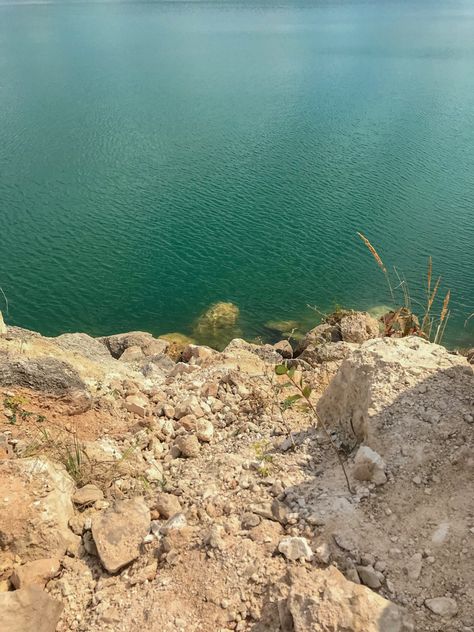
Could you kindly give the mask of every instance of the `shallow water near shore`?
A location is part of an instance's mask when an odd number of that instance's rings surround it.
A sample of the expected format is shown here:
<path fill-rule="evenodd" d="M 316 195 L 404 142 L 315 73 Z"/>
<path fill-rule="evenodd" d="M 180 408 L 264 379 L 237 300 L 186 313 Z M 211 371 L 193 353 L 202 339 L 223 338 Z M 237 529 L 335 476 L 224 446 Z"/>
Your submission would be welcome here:
<path fill-rule="evenodd" d="M 0 1 L 0 284 L 10 300 L 6 321 L 53 335 L 66 331 L 85 331 L 95 335 L 138 329 L 159 334 L 178 331 L 190 335 L 199 315 L 216 301 L 230 301 L 240 307 L 239 330 L 245 338 L 274 338 L 268 321 L 297 320 L 303 329 L 320 321 L 308 304 L 328 312 L 335 304 L 365 310 L 390 300 L 383 276 L 355 232 L 362 231 L 374 243 L 388 267 L 393 264 L 407 275 L 415 301 L 421 298 L 428 254 L 433 255 L 434 271 L 451 290 L 452 312 L 445 342 L 457 346 L 473 344 L 474 318 L 463 324 L 474 308 L 474 4 L 469 1 L 222 2 L 21 2 L 6 0 Z"/>

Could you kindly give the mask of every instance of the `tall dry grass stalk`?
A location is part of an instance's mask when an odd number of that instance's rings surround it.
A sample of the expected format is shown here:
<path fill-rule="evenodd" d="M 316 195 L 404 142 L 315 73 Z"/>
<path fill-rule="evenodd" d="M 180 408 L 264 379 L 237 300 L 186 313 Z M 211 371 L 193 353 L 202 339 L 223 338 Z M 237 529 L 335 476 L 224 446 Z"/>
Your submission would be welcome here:
<path fill-rule="evenodd" d="M 439 343 L 442 339 L 449 317 L 450 313 L 448 308 L 450 299 L 450 290 L 448 290 L 443 302 L 442 309 L 441 309 L 439 322 L 436 334 L 434 340 L 435 343 Z"/>
<path fill-rule="evenodd" d="M 441 276 L 438 277 L 436 281 L 432 292 L 431 293 L 432 270 L 432 260 L 431 255 L 429 258 L 427 276 L 427 302 L 422 322 L 421 328 L 423 332 L 427 334 L 428 337 L 430 337 L 432 325 L 432 320 L 430 315 L 432 306 L 438 291 L 441 280 Z"/>
<path fill-rule="evenodd" d="M 384 274 L 387 282 L 392 300 L 394 301 L 394 295 L 388 272 L 380 256 L 375 248 L 366 236 L 359 232 L 356 232 L 371 253 L 375 260 L 377 264 Z"/>
<path fill-rule="evenodd" d="M 436 326 L 436 332 L 433 338 L 434 342 L 439 344 L 443 337 L 450 314 L 449 308 L 450 296 L 450 290 L 447 291 L 440 311 L 439 318 L 433 317 L 432 313 L 434 302 L 438 294 L 441 282 L 441 275 L 437 278 L 433 286 L 433 264 L 431 255 L 428 259 L 426 283 L 426 302 L 422 305 L 414 300 L 414 304 L 421 305 L 420 313 L 421 326 L 417 325 L 416 333 L 432 340 L 432 334 Z M 371 253 L 377 264 L 384 274 L 386 278 L 392 299 L 395 303 L 393 287 L 390 281 L 390 277 L 387 269 L 382 259 L 373 245 L 366 236 L 359 232 L 357 234 Z M 412 302 L 407 282 L 405 276 L 400 274 L 394 266 L 394 273 L 398 281 L 395 290 L 400 290 L 403 295 L 404 308 L 408 313 L 412 314 L 418 324 L 417 317 L 412 310 Z M 400 314 L 395 310 L 395 320 Z"/>

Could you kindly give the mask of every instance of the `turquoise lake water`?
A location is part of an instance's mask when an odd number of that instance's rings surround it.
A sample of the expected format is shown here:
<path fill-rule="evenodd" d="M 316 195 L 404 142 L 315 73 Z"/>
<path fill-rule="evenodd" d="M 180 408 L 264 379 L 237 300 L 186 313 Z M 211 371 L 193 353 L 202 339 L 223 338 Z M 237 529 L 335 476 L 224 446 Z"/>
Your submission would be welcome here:
<path fill-rule="evenodd" d="M 10 300 L 8 321 L 49 334 L 80 330 L 98 334 L 137 329 L 161 333 L 176 331 L 189 333 L 197 316 L 214 301 L 232 301 L 240 307 L 242 333 L 248 337 L 271 335 L 264 323 L 277 319 L 317 320 L 307 304 L 327 310 L 336 303 L 356 309 L 389 302 L 384 279 L 355 232 L 366 233 L 388 265 L 395 264 L 409 279 L 415 301 L 420 295 L 428 254 L 453 296 L 448 342 L 467 345 L 474 338 L 474 317 L 465 328 L 465 319 L 474 309 L 474 4 L 471 0 L 244 2 L 23 2 L 0 0 L 0 284 Z"/>

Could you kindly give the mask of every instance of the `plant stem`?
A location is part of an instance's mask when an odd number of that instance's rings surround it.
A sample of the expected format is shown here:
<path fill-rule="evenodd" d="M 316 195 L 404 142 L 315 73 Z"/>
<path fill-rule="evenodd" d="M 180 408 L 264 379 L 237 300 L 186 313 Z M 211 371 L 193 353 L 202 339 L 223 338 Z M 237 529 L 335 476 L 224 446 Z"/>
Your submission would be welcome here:
<path fill-rule="evenodd" d="M 354 493 L 351 487 L 344 463 L 337 447 L 334 443 L 330 434 L 326 426 L 318 414 L 316 408 L 310 400 L 308 396 L 304 393 L 304 389 L 298 384 L 292 376 L 288 375 L 289 378 L 292 383 L 301 394 L 306 401 L 308 405 L 311 409 L 316 420 L 317 424 L 321 426 L 335 453 L 339 462 L 345 477 L 346 483 L 349 493 L 353 495 Z"/>

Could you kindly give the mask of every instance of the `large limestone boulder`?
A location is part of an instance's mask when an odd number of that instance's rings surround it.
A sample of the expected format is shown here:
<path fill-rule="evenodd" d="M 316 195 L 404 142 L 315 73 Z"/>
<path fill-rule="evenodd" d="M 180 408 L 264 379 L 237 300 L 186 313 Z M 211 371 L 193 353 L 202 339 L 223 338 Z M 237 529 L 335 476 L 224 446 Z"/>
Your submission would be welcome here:
<path fill-rule="evenodd" d="M 6 355 L 0 357 L 0 387 L 23 387 L 60 396 L 68 395 L 74 392 L 87 392 L 86 386 L 76 369 L 66 362 L 53 357 L 25 358 L 11 358 Z"/>
<path fill-rule="evenodd" d="M 76 538 L 69 529 L 68 522 L 74 513 L 71 497 L 74 490 L 74 482 L 61 465 L 51 462 L 44 458 L 28 458 L 0 462 L 0 560 L 13 555 L 19 555 L 24 563 L 42 558 L 61 558 L 70 544 L 74 544 Z"/>
<path fill-rule="evenodd" d="M 93 361 L 100 362 L 106 360 L 110 360 L 110 353 L 104 344 L 100 342 L 100 340 L 92 337 L 84 333 L 66 333 L 52 339 L 56 345 L 66 352 L 72 352 Z"/>
<path fill-rule="evenodd" d="M 397 423 L 407 431 L 414 431 L 419 423 L 425 424 L 439 419 L 449 406 L 448 399 L 454 405 L 454 398 L 449 395 L 455 386 L 465 390 L 464 381 L 472 378 L 472 369 L 464 357 L 451 354 L 443 347 L 429 343 L 418 337 L 399 338 L 384 338 L 367 341 L 348 356 L 318 403 L 318 413 L 327 426 L 335 428 L 351 445 L 354 441 L 363 442 L 375 448 L 387 433 L 383 428 L 390 418 Z M 406 423 L 406 415 L 410 415 L 410 423 Z M 453 380 L 458 375 L 459 380 Z"/>
<path fill-rule="evenodd" d="M 407 614 L 397 606 L 366 587 L 349 582 L 335 567 L 331 566 L 324 570 L 314 570 L 309 572 L 304 569 L 299 569 L 293 573 L 290 591 L 286 601 L 280 604 L 280 625 L 283 632 L 414 632 L 414 628 Z"/>
<path fill-rule="evenodd" d="M 32 586 L 21 590 L 0 593 L 0 628 L 6 632 L 55 632 L 63 607 L 61 603 L 55 600 L 42 590 Z"/>

